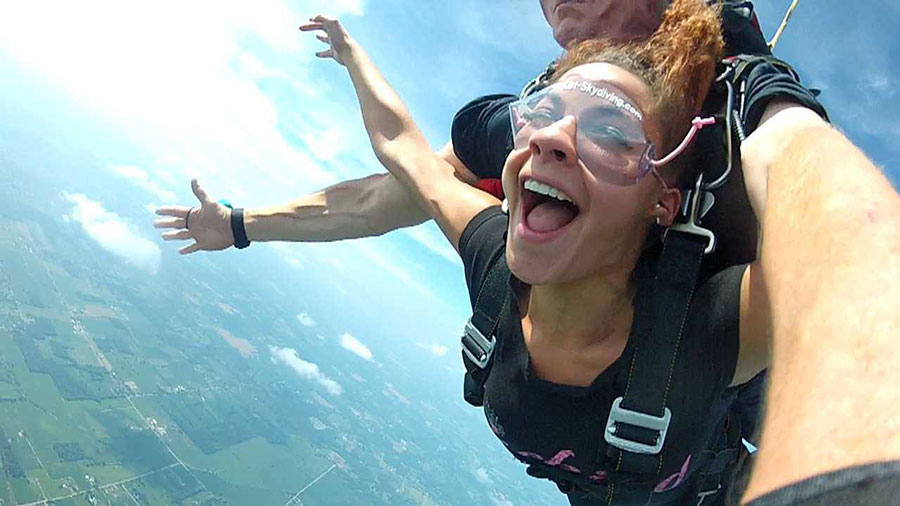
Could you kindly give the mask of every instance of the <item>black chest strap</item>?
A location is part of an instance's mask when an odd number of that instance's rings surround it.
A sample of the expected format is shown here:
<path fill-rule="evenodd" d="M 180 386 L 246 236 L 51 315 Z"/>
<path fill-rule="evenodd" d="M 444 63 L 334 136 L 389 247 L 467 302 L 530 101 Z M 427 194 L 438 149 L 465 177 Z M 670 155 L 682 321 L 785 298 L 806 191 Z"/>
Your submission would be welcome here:
<path fill-rule="evenodd" d="M 663 469 L 663 449 L 673 416 L 684 415 L 671 412 L 668 406 L 670 396 L 676 376 L 676 366 L 690 306 L 693 297 L 704 255 L 711 252 L 715 245 L 714 234 L 698 225 L 698 217 L 702 180 L 702 176 L 698 180 L 689 210 L 687 223 L 672 226 L 664 236 L 663 251 L 657 263 L 646 308 L 642 308 L 633 336 L 635 351 L 628 369 L 625 392 L 612 405 L 603 436 L 607 446 L 607 461 L 614 472 L 641 474 L 659 474 Z"/>
<path fill-rule="evenodd" d="M 667 406 L 675 377 L 675 369 L 690 305 L 707 242 L 693 235 L 676 231 L 667 234 L 662 255 L 658 262 L 648 309 L 648 325 L 637 326 L 635 336 L 635 352 L 628 370 L 625 393 L 614 401 L 604 432 L 604 437 L 613 469 L 618 472 L 657 473 L 663 469 L 663 448 L 673 414 Z"/>
<path fill-rule="evenodd" d="M 489 375 L 497 342 L 496 335 L 497 326 L 509 297 L 509 288 L 510 272 L 502 255 L 496 259 L 480 288 L 474 307 L 473 315 L 467 323 L 461 339 L 463 361 L 466 369 L 464 380 L 464 397 L 467 402 L 475 406 L 483 406 L 484 385 Z"/>

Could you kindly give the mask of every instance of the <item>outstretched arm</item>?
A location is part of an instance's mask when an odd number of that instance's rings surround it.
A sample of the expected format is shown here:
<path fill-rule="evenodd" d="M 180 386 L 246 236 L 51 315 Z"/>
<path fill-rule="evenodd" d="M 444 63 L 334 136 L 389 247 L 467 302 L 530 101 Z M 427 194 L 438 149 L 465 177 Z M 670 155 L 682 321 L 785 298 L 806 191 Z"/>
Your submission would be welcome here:
<path fill-rule="evenodd" d="M 430 218 L 407 188 L 390 174 L 378 174 L 344 182 L 289 202 L 260 208 L 247 208 L 244 214 L 245 230 L 250 241 L 276 241 L 321 242 L 376 236 L 401 228 L 419 224 Z M 200 203 L 196 207 L 170 206 L 159 208 L 156 213 L 164 217 L 155 222 L 156 227 L 166 230 L 161 236 L 166 240 L 192 240 L 196 243 L 181 248 L 183 254 L 199 251 L 216 251 L 228 248 L 234 244 L 230 222 L 230 210 L 208 198 L 198 183 L 192 188 Z M 470 173 L 454 154 L 453 145 L 449 143 L 434 154 L 453 166 L 457 176 Z M 185 229 L 185 219 L 190 210 L 191 215 L 188 221 L 191 230 Z"/>
<path fill-rule="evenodd" d="M 855 465 L 900 459 L 900 438 L 890 436 L 897 433 L 896 407 L 900 404 L 900 346 L 900 313 L 897 309 L 900 291 L 900 197 L 882 173 L 838 131 L 817 123 L 801 109 L 782 107 L 754 134 L 758 137 L 741 148 L 745 172 L 756 176 L 757 193 L 755 201 L 762 225 L 761 284 L 769 299 L 773 352 L 773 364 L 760 452 L 747 495 L 748 499 L 811 476 Z"/>
<path fill-rule="evenodd" d="M 417 225 L 429 218 L 402 184 L 389 174 L 378 174 L 359 179 L 346 181 L 325 189 L 285 203 L 258 208 L 249 208 L 244 210 L 244 224 L 248 240 L 255 242 L 274 241 L 323 242 L 375 236 L 403 227 Z M 195 240 L 194 244 L 183 247 L 180 252 L 185 254 L 197 251 L 217 251 L 231 247 L 234 243 L 231 228 L 231 211 L 222 204 L 212 201 L 194 179 L 192 188 L 199 202 L 196 207 L 170 206 L 158 208 L 156 214 L 167 217 L 156 220 L 154 226 L 166 230 L 162 235 L 163 240 Z"/>
<path fill-rule="evenodd" d="M 496 198 L 470 187 L 459 179 L 453 166 L 433 154 L 426 140 L 413 121 L 406 107 L 375 66 L 365 52 L 345 31 L 338 21 L 318 15 L 300 29 L 304 31 L 323 31 L 316 36 L 331 47 L 316 54 L 320 57 L 333 59 L 347 68 L 356 92 L 369 138 L 377 157 L 393 176 L 410 190 L 424 210 L 435 220 L 453 245 L 457 246 L 460 235 L 472 217 L 485 208 L 499 203 Z"/>
<path fill-rule="evenodd" d="M 252 241 L 285 241 L 314 242 L 333 241 L 380 235 L 401 228 L 420 224 L 431 218 L 408 189 L 394 177 L 389 174 L 378 174 L 339 183 L 333 186 L 287 203 L 246 210 L 244 216 L 248 239 Z M 448 143 L 434 154 L 452 166 L 457 173 L 467 170 L 455 156 L 452 145 Z"/>

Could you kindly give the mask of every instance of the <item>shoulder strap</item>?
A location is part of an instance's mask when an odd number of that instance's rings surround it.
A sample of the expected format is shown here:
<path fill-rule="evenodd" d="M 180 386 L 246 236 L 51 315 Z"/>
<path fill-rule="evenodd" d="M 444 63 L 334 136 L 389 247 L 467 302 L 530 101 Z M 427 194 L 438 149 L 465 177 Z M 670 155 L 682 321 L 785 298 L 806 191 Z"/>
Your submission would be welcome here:
<path fill-rule="evenodd" d="M 673 413 L 667 407 L 669 394 L 674 380 L 675 367 L 687 316 L 705 250 L 708 246 L 706 237 L 675 230 L 666 235 L 662 254 L 657 264 L 647 308 L 642 317 L 647 321 L 639 321 L 635 328 L 635 352 L 629 368 L 624 395 L 614 401 L 604 432 L 609 457 L 614 471 L 618 472 L 643 474 L 660 472 L 663 467 L 663 448 Z"/>
<path fill-rule="evenodd" d="M 484 385 L 491 371 L 493 355 L 496 344 L 496 330 L 504 308 L 509 298 L 509 280 L 511 275 L 501 249 L 501 254 L 495 259 L 479 290 L 472 316 L 466 324 L 461 340 L 463 361 L 466 369 L 464 381 L 464 397 L 467 402 L 475 406 L 483 405 Z"/>

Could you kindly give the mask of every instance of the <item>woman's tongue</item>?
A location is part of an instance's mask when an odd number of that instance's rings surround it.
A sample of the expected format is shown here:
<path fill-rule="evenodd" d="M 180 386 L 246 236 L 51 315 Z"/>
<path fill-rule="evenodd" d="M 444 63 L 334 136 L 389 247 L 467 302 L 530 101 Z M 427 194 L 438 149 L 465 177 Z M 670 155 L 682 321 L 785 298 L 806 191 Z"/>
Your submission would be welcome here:
<path fill-rule="evenodd" d="M 557 230 L 567 225 L 576 217 L 576 210 L 571 206 L 554 199 L 538 203 L 527 215 L 525 220 L 528 227 L 537 232 L 545 233 Z"/>

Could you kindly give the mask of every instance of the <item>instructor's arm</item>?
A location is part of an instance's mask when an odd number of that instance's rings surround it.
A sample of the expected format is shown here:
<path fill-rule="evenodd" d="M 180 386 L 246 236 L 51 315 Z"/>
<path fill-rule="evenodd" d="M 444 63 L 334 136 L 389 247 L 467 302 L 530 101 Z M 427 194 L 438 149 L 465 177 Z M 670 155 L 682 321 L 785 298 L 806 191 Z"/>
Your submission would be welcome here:
<path fill-rule="evenodd" d="M 333 186 L 287 203 L 246 210 L 244 219 L 248 237 L 252 241 L 285 241 L 314 242 L 333 241 L 381 235 L 400 228 L 418 225 L 431 218 L 407 188 L 390 174 L 384 173 L 339 183 Z M 435 154 L 453 167 L 457 174 L 468 172 L 454 154 L 452 145 L 448 143 Z"/>
<path fill-rule="evenodd" d="M 363 178 L 341 182 L 333 186 L 286 203 L 244 210 L 244 223 L 248 239 L 254 241 L 325 242 L 376 236 L 401 228 L 420 224 L 430 218 L 407 188 L 390 174 L 377 174 Z M 164 217 L 155 222 L 155 227 L 167 230 L 161 236 L 166 240 L 192 240 L 196 242 L 181 249 L 182 253 L 223 250 L 235 244 L 231 233 L 230 212 L 226 207 L 209 200 L 204 206 L 204 190 L 195 182 L 192 186 L 199 202 L 198 206 L 171 206 L 158 208 L 157 214 Z M 474 176 L 455 155 L 452 145 L 449 143 L 434 154 L 454 168 L 456 178 L 470 182 Z M 190 210 L 191 215 L 188 221 L 191 230 L 185 229 L 185 218 Z"/>
<path fill-rule="evenodd" d="M 760 285 L 769 298 L 773 353 L 773 362 L 760 452 L 746 498 L 751 499 L 785 485 L 842 468 L 900 458 L 897 410 L 900 400 L 900 311 L 900 197 L 882 173 L 837 130 L 820 125 L 801 108 L 785 107 L 758 129 L 756 141 L 742 146 L 742 160 L 751 185 L 760 190 L 755 201 L 762 226 Z M 796 125 L 808 121 L 810 127 L 797 129 Z"/>

